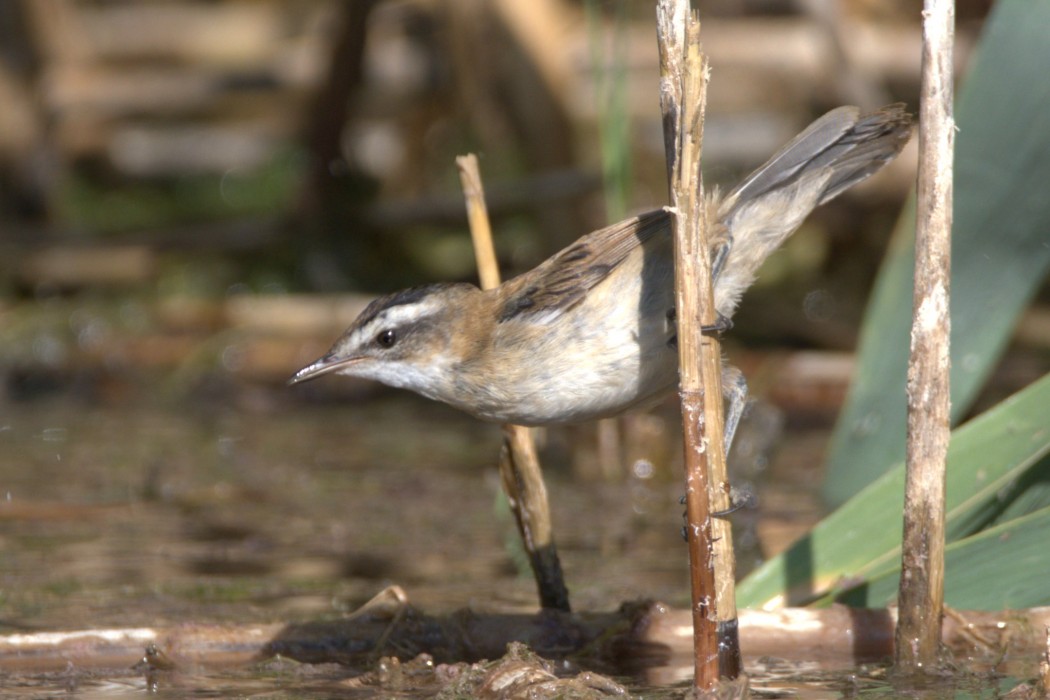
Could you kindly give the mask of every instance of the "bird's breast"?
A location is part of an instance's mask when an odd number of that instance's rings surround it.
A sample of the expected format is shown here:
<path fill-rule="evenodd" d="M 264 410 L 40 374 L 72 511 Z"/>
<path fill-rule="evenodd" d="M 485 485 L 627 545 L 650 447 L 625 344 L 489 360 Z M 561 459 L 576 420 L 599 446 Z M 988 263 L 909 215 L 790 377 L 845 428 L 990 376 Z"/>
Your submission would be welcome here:
<path fill-rule="evenodd" d="M 463 408 L 487 420 L 532 425 L 544 425 L 577 422 L 615 415 L 664 393 L 677 381 L 677 352 L 667 344 L 673 332 L 666 314 L 669 302 L 666 294 L 646 295 L 639 283 L 623 285 L 616 296 L 591 294 L 577 307 L 545 318 L 539 314 L 530 321 L 519 320 L 497 329 L 488 366 L 484 372 L 473 373 L 464 392 L 472 397 Z"/>

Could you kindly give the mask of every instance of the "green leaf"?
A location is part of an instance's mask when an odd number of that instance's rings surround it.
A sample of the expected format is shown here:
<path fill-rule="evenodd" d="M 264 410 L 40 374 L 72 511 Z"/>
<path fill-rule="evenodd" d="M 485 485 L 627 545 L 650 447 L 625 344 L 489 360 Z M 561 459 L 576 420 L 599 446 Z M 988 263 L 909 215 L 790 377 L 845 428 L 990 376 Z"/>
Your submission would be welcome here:
<path fill-rule="evenodd" d="M 945 552 L 944 603 L 955 608 L 978 610 L 1001 610 L 1050 605 L 1050 588 L 1047 584 L 1050 561 L 1048 554 L 1047 535 L 1050 530 L 1050 506 L 1026 516 L 1009 521 L 949 545 Z M 837 601 L 853 606 L 884 606 L 895 601 L 899 584 L 899 567 L 870 579 L 860 586 L 837 597 Z"/>
<path fill-rule="evenodd" d="M 963 417 L 1003 351 L 1016 321 L 1046 274 L 1050 259 L 1050 133 L 1044 116 L 1050 112 L 1050 83 L 1045 74 L 1050 58 L 1046 29 L 1050 24 L 1050 3 L 1025 0 L 1002 0 L 995 5 L 955 109 L 957 127 L 955 174 L 952 291 L 952 421 Z M 914 206 L 904 211 L 874 294 L 861 335 L 856 378 L 832 439 L 823 492 L 830 503 L 840 504 L 903 458 L 905 431 L 905 378 L 909 343 L 913 258 Z"/>
<path fill-rule="evenodd" d="M 1050 506 L 1050 457 L 1045 457 L 1032 467 L 1007 483 L 995 493 L 994 497 L 957 519 L 953 524 L 951 539 L 972 535 L 990 527 L 1021 517 Z"/>
<path fill-rule="evenodd" d="M 738 585 L 737 600 L 742 607 L 774 608 L 813 600 L 835 590 L 851 587 L 899 567 L 903 499 L 904 469 L 902 462 L 817 525 L 812 532 L 785 552 L 762 565 Z M 1038 483 L 1045 482 L 1050 443 L 1050 374 L 953 432 L 948 454 L 946 502 L 946 537 L 949 542 L 971 535 L 976 527 L 991 521 L 1018 503 L 1017 486 L 1034 474 L 1042 474 Z M 1050 571 L 1050 547 L 1045 547 L 1043 572 Z M 1012 500 L 1002 500 L 1014 491 Z"/>

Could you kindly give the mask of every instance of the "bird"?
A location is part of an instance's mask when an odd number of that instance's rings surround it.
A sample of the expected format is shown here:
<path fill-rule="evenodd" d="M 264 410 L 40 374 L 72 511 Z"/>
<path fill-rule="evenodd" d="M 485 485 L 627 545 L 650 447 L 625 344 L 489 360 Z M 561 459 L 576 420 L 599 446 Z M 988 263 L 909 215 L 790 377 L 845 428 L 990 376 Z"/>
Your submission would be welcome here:
<path fill-rule="evenodd" d="M 294 374 L 291 385 L 329 374 L 352 375 L 408 390 L 451 405 L 485 421 L 543 427 L 610 417 L 657 402 L 677 386 L 679 357 L 676 346 L 673 238 L 669 212 L 658 208 L 589 233 L 529 271 L 486 291 L 468 283 L 432 283 L 381 296 L 370 303 L 323 356 Z M 725 195 L 713 190 L 705 199 L 715 307 L 721 329 L 729 326 L 740 298 L 753 281 L 760 264 L 797 229 L 812 210 L 876 172 L 898 155 L 911 134 L 911 117 L 901 103 L 865 113 L 855 106 L 838 107 L 816 120 Z M 725 446 L 728 452 L 747 399 L 746 380 L 728 363 L 724 370 Z"/>

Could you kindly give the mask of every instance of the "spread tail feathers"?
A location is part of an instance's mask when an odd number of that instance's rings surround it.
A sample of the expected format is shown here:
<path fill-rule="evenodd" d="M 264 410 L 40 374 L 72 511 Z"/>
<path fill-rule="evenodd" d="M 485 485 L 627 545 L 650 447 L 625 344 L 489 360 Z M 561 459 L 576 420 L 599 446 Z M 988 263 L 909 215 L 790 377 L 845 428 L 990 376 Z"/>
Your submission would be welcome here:
<path fill-rule="evenodd" d="M 713 202 L 721 229 L 713 239 L 729 249 L 716 283 L 715 294 L 717 310 L 727 318 L 731 316 L 741 295 L 750 285 L 759 266 L 802 222 L 812 210 L 877 171 L 899 153 L 910 136 L 911 118 L 899 103 L 863 116 L 857 107 L 840 107 L 820 117 L 721 200 Z"/>

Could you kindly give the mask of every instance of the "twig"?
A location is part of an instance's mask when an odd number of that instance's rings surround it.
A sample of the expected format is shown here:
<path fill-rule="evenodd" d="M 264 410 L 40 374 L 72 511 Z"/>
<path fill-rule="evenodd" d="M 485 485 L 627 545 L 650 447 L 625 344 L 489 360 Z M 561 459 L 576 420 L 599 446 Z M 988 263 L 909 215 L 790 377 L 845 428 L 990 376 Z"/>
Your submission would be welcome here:
<path fill-rule="evenodd" d="M 1045 645 L 1039 667 L 1040 675 L 1039 682 L 1043 696 L 1050 696 L 1050 625 L 1044 626 L 1045 636 Z"/>
<path fill-rule="evenodd" d="M 700 22 L 686 0 L 661 0 L 656 8 L 661 62 L 661 97 L 675 237 L 676 299 L 680 369 L 680 390 L 685 446 L 687 526 L 692 592 L 696 688 L 712 689 L 720 677 L 735 678 L 741 670 L 734 593 L 734 560 L 729 522 L 711 517 L 712 509 L 727 509 L 729 504 L 722 435 L 721 355 L 718 338 L 701 334 L 702 326 L 716 324 L 706 233 L 706 215 L 700 166 L 708 65 L 699 43 Z"/>
<path fill-rule="evenodd" d="M 570 603 L 554 541 L 548 497 L 531 431 L 526 427 L 508 424 L 503 426 L 504 441 L 499 460 L 501 481 L 513 512 L 535 576 L 542 607 L 570 611 Z M 500 285 L 500 278 L 477 158 L 473 153 L 456 159 L 466 200 L 468 217 L 482 289 L 491 289 Z"/>
<path fill-rule="evenodd" d="M 954 0 L 924 0 L 923 69 L 920 114 L 915 280 L 911 352 L 907 381 L 908 413 L 903 549 L 895 661 L 898 672 L 907 674 L 936 671 L 943 608 L 945 467 L 949 436 L 949 334 L 950 330 L 949 299 L 954 124 L 952 108 L 952 52 L 954 29 Z"/>

